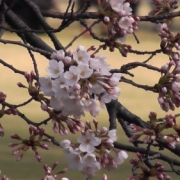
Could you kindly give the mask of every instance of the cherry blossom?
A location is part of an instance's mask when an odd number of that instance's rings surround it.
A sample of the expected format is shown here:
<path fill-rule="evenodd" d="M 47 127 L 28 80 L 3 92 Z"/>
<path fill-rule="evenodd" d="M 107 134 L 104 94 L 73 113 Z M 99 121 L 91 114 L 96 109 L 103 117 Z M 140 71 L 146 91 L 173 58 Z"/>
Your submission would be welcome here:
<path fill-rule="evenodd" d="M 115 159 L 115 160 L 118 164 L 122 164 L 124 161 L 124 160 L 128 158 L 128 156 L 126 152 L 125 151 L 121 151 L 117 153 Z"/>
<path fill-rule="evenodd" d="M 81 48 L 82 49 L 80 49 L 76 52 L 73 53 L 73 59 L 79 64 L 88 64 L 90 57 L 90 56 L 86 51 Z"/>
<path fill-rule="evenodd" d="M 70 152 L 72 153 L 66 154 L 66 157 L 69 163 L 69 168 L 76 170 L 80 170 L 81 171 L 82 170 L 84 165 L 83 165 L 82 161 L 82 157 L 80 156 L 78 152 L 72 151 Z"/>
<path fill-rule="evenodd" d="M 122 10 L 123 1 L 125 0 L 110 0 L 109 2 L 110 4 L 112 9 L 117 12 L 120 12 L 121 8 Z"/>
<path fill-rule="evenodd" d="M 80 78 L 83 79 L 89 78 L 92 74 L 93 72 L 93 70 L 89 68 L 90 67 L 86 64 L 80 64 L 76 67 L 79 68 L 77 70 L 79 73 Z"/>
<path fill-rule="evenodd" d="M 66 80 L 66 84 L 70 86 L 72 86 L 79 81 L 80 77 L 79 76 L 78 68 L 75 66 L 71 66 L 69 69 L 69 71 L 66 71 L 64 74 L 64 76 Z"/>
<path fill-rule="evenodd" d="M 46 96 L 53 96 L 54 94 L 54 92 L 52 90 L 52 81 L 50 77 L 40 77 L 39 80 L 40 85 L 41 83 L 40 90 L 43 91 Z"/>
<path fill-rule="evenodd" d="M 56 60 L 52 60 L 50 61 L 49 62 L 49 67 L 46 68 L 47 72 L 51 75 L 52 78 L 56 78 L 59 77 L 60 74 L 64 72 L 64 65 L 62 61 L 57 62 Z"/>
<path fill-rule="evenodd" d="M 82 135 L 82 136 L 78 138 L 78 142 L 80 143 L 79 149 L 83 152 L 93 153 L 92 152 L 94 151 L 94 147 L 99 145 L 101 143 L 101 139 L 96 137 L 95 137 L 94 133 L 87 133 L 89 134 Z"/>
<path fill-rule="evenodd" d="M 113 140 L 114 141 L 118 140 L 117 139 L 116 133 L 116 129 L 112 129 L 114 130 L 110 130 L 108 133 L 109 138 Z"/>

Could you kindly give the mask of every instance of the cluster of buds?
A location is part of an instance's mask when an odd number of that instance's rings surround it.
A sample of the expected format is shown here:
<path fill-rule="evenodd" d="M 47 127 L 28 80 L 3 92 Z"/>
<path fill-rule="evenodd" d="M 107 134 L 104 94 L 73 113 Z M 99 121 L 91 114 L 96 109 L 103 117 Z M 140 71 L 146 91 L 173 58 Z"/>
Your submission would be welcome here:
<path fill-rule="evenodd" d="M 169 180 L 171 179 L 169 175 L 167 175 L 164 171 L 164 167 L 160 162 L 156 162 L 155 165 L 150 168 L 147 167 L 144 162 L 145 160 L 146 162 L 147 158 L 143 158 L 143 156 L 139 153 L 137 153 L 138 160 L 134 158 L 131 159 L 130 162 L 133 166 L 133 168 L 131 169 L 135 170 L 140 168 L 142 172 L 143 173 L 136 174 L 134 170 L 133 172 L 133 176 L 130 177 L 125 180 L 149 180 L 150 177 L 155 177 L 159 180 Z M 152 159 L 157 158 L 155 157 L 149 157 L 148 161 L 150 159 Z"/>
<path fill-rule="evenodd" d="M 155 16 L 167 14 L 173 11 L 173 10 L 178 8 L 178 0 L 147 0 L 154 5 L 154 9 L 151 11 L 149 13 L 150 16 Z M 169 21 L 172 19 L 167 19 L 167 21 Z"/>
<path fill-rule="evenodd" d="M 158 99 L 158 101 L 162 109 L 167 112 L 169 110 L 175 110 L 175 107 L 180 107 L 180 93 L 179 95 L 180 89 L 180 83 L 179 85 L 180 80 L 180 76 L 177 75 L 180 73 L 179 68 L 180 70 L 180 59 L 179 62 L 170 61 L 170 62 L 162 66 L 161 69 L 162 75 L 159 80 L 158 84 L 155 85 L 155 86 L 158 90 L 159 94 Z"/>
<path fill-rule="evenodd" d="M 32 71 L 29 73 L 25 72 L 24 77 L 25 77 L 28 84 L 28 86 L 25 85 L 20 82 L 17 83 L 17 85 L 21 88 L 25 88 L 27 89 L 29 94 L 34 100 L 39 101 L 46 101 L 46 99 L 43 94 L 42 95 L 39 91 L 39 84 L 37 82 L 37 78 L 33 71 Z"/>
<path fill-rule="evenodd" d="M 5 102 L 6 98 L 6 94 L 4 94 L 4 93 L 0 91 L 0 103 L 2 106 L 0 110 L 0 118 L 2 118 L 5 114 L 8 115 L 17 115 L 18 113 L 17 109 L 13 107 L 6 108 L 6 105 L 2 104 Z M 1 124 L 0 125 L 0 137 L 3 137 L 4 135 L 4 130 Z"/>
<path fill-rule="evenodd" d="M 177 125 L 175 116 L 171 115 L 166 115 L 166 116 L 160 123 L 159 121 L 156 116 L 157 116 L 156 113 L 152 112 L 151 112 L 149 116 L 150 122 L 150 129 L 140 127 L 134 124 L 130 124 L 129 127 L 131 130 L 133 134 L 133 135 L 129 140 L 130 142 L 134 142 L 140 138 L 140 137 L 145 135 L 144 139 L 143 137 L 143 142 L 148 144 L 153 142 L 154 140 L 159 139 L 163 140 L 167 146 L 173 149 L 175 148 L 176 144 L 179 140 L 179 138 L 180 126 Z M 171 128 L 175 130 L 177 132 L 174 134 L 163 134 L 162 131 L 170 128 Z"/>
<path fill-rule="evenodd" d="M 160 35 L 162 39 L 161 44 L 161 48 L 163 52 L 164 53 L 168 55 L 169 57 L 170 62 L 165 64 L 161 68 L 161 76 L 158 83 L 155 86 L 159 92 L 158 101 L 162 109 L 167 112 L 170 109 L 175 111 L 175 107 L 180 107 L 180 93 L 179 95 L 180 89 L 180 83 L 179 85 L 180 79 L 180 75 L 179 77 L 180 71 L 180 54 L 177 52 L 173 51 L 173 48 L 176 48 L 178 51 L 180 48 L 180 34 L 173 35 L 165 24 L 164 24 L 160 26 Z"/>
<path fill-rule="evenodd" d="M 58 173 L 53 173 L 52 171 L 57 167 L 58 163 L 59 162 L 55 162 L 52 167 L 50 167 L 46 164 L 44 165 L 45 175 L 45 177 L 41 180 L 56 180 L 58 178 L 58 179 L 61 180 L 70 180 L 68 178 L 64 177 L 60 178 L 60 179 L 59 178 L 60 177 L 56 177 L 60 174 L 63 174 L 67 172 L 67 168 L 66 168 L 62 170 L 57 172 Z"/>
<path fill-rule="evenodd" d="M 98 129 L 98 123 L 96 120 L 92 120 L 95 127 L 95 128 L 94 132 L 89 121 L 87 121 L 84 130 L 81 131 L 81 135 L 78 139 L 78 143 L 73 143 L 68 140 L 63 140 L 60 144 L 60 145 L 63 149 L 69 164 L 69 168 L 80 171 L 88 177 L 90 177 L 94 176 L 96 172 L 100 170 L 101 167 L 110 170 L 117 168 L 118 165 L 123 163 L 124 161 L 128 156 L 126 152 L 118 149 L 114 148 L 113 143 L 117 139 L 116 134 L 116 130 L 112 130 L 108 131 L 106 127 L 104 127 L 99 130 Z M 110 150 L 115 153 L 115 157 L 114 157 L 110 154 Z"/>
<path fill-rule="evenodd" d="M 8 115 L 17 115 L 18 113 L 16 108 L 12 107 L 5 109 L 6 105 L 3 104 L 4 101 L 5 103 L 6 98 L 6 94 L 4 94 L 4 93 L 0 91 L 0 104 L 2 104 L 2 108 L 0 110 L 0 118 L 2 118 L 5 114 Z"/>
<path fill-rule="evenodd" d="M 34 151 L 36 159 L 40 162 L 41 162 L 41 158 L 37 150 L 37 147 L 39 147 L 46 150 L 50 150 L 49 149 L 48 145 L 43 142 L 49 142 L 52 140 L 48 138 L 43 138 L 44 129 L 39 129 L 33 126 L 30 126 L 29 128 L 29 132 L 30 134 L 29 139 L 24 139 L 20 137 L 20 136 L 16 134 L 12 134 L 11 137 L 13 139 L 15 139 L 21 142 L 17 143 L 9 143 L 9 147 L 12 147 L 19 146 L 18 148 L 12 151 L 12 154 L 15 155 L 19 154 L 21 151 L 21 154 L 19 155 L 18 156 L 16 160 L 18 161 L 22 159 L 23 156 L 25 151 L 26 151 L 31 147 L 32 150 Z"/>
<path fill-rule="evenodd" d="M 95 57 L 90 55 L 89 52 L 91 50 L 95 50 L 95 47 L 90 47 L 87 51 L 83 46 L 79 46 L 76 51 L 69 51 L 66 55 L 63 49 L 53 53 L 49 62 L 49 67 L 47 67 L 47 71 L 51 77 L 40 77 L 39 80 L 40 86 L 40 90 L 44 92 L 44 95 L 51 97 L 50 101 L 50 105 L 54 110 L 58 111 L 60 116 L 68 117 L 72 115 L 75 119 L 79 119 L 80 117 L 85 115 L 83 111 L 88 111 L 93 116 L 98 116 L 100 107 L 98 107 L 97 100 L 99 100 L 102 108 L 106 108 L 105 103 L 109 103 L 113 99 L 117 99 L 120 93 L 120 90 L 118 86 L 119 81 L 121 77 L 120 73 L 110 74 L 110 67 L 105 61 L 105 56 L 99 56 Z"/>

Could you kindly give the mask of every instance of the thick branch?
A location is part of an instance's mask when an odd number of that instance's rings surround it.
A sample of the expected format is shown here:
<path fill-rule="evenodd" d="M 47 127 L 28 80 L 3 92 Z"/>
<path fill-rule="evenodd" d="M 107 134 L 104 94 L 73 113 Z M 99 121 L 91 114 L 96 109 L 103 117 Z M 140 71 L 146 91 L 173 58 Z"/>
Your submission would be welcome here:
<path fill-rule="evenodd" d="M 54 50 L 38 37 L 35 33 L 25 32 L 24 34 L 28 43 L 35 47 L 45 50 L 51 53 L 54 51 Z M 30 30 L 30 28 L 24 23 L 10 10 L 6 12 L 5 16 L 8 21 L 9 24 L 14 28 L 21 30 Z M 5 4 L 5 9 L 9 8 L 6 5 Z"/>

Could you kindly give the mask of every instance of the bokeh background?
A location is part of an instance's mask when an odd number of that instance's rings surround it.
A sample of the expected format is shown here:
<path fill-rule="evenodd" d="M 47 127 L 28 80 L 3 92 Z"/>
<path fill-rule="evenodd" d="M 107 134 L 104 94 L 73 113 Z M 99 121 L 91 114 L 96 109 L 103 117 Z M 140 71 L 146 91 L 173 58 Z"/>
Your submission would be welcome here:
<path fill-rule="evenodd" d="M 4 116 L 0 121 L 0 122 L 4 128 L 5 134 L 4 138 L 0 138 L 0 169 L 2 173 L 7 175 L 10 179 L 29 180 L 37 180 L 43 177 L 44 173 L 43 166 L 46 162 L 50 166 L 58 160 L 59 164 L 55 171 L 60 170 L 68 166 L 61 148 L 55 146 L 51 146 L 49 151 L 39 149 L 39 152 L 42 158 L 42 163 L 37 162 L 32 151 L 28 150 L 20 162 L 16 162 L 16 156 L 10 154 L 14 148 L 9 148 L 7 143 L 16 142 L 10 138 L 11 134 L 16 133 L 25 138 L 29 137 L 28 130 L 28 125 L 17 116 Z M 165 113 L 160 108 L 157 101 L 157 94 L 145 91 L 124 83 L 120 83 L 121 93 L 119 100 L 121 103 L 133 113 L 139 115 L 143 120 L 148 120 L 148 115 L 151 110 L 157 112 L 159 118 L 165 116 Z M 29 98 L 27 90 L 17 87 L 17 81 L 26 84 L 25 78 L 0 64 L 0 91 L 1 91 L 7 94 L 7 102 L 14 104 L 18 104 L 25 101 Z M 135 50 L 146 50 L 151 51 L 159 48 L 160 39 L 156 30 L 155 25 L 145 22 L 140 24 L 140 28 L 135 32 L 141 44 L 137 44 L 133 36 L 129 34 L 126 43 L 131 45 Z M 0 58 L 8 63 L 13 65 L 17 69 L 29 72 L 33 69 L 32 61 L 26 49 L 16 45 L 0 44 Z M 100 51 L 99 54 L 105 55 L 112 68 L 119 68 L 120 66 L 129 62 L 137 61 L 141 62 L 147 59 L 149 55 L 139 56 L 132 54 L 128 54 L 127 58 L 123 58 L 118 51 L 112 53 L 107 50 L 105 51 Z M 131 166 L 129 162 L 130 158 L 135 156 L 135 154 L 129 153 L 129 157 L 124 164 L 120 165 L 116 170 L 108 172 L 103 170 L 99 171 L 93 179 L 98 180 L 102 179 L 102 174 L 107 173 L 110 180 L 125 180 L 127 176 L 131 176 Z M 142 68 L 138 68 L 132 72 L 135 76 L 133 80 L 138 83 L 152 86 L 158 81 L 160 74 Z M 38 122 L 43 120 L 48 116 L 40 110 L 39 103 L 33 102 L 25 107 L 18 108 L 19 110 L 32 120 Z M 64 46 L 66 45 L 72 40 L 74 36 L 81 32 L 83 28 L 78 22 L 76 22 L 60 33 L 57 33 L 58 38 Z M 84 35 L 75 42 L 70 49 L 75 49 L 79 44 L 88 47 L 92 45 L 99 47 L 99 42 L 95 41 L 87 35 Z M 48 60 L 36 53 L 34 53 L 37 61 L 40 76 L 44 76 L 47 75 L 45 69 L 48 65 Z M 74 136 L 70 135 L 66 137 L 56 134 L 52 131 L 52 125 L 50 121 L 47 126 L 43 126 L 49 134 L 54 136 L 58 142 L 64 139 L 69 138 L 74 141 L 80 134 Z M 150 64 L 160 67 L 168 61 L 168 57 L 158 53 L 149 63 Z M 62 175 L 67 177 L 71 180 L 86 179 L 80 172 L 69 170 L 66 174 Z M 138 15 L 147 15 L 147 14 L 151 8 L 147 2 L 142 0 L 138 8 Z M 99 127 L 108 126 L 108 116 L 105 110 L 102 110 L 99 117 L 95 118 L 99 121 Z M 118 124 L 118 141 L 122 143 L 129 144 L 120 126 Z M 16 34 L 7 32 L 3 35 L 2 39 L 17 40 L 21 41 Z M 57 0 L 60 11 L 64 12 L 68 1 L 66 0 Z M 48 18 L 48 22 L 54 27 L 57 27 L 62 21 Z M 53 47 L 52 43 L 46 35 L 40 34 L 39 36 L 48 44 Z M 173 22 L 172 28 L 175 33 L 179 28 L 178 17 L 177 20 Z M 101 25 L 94 27 L 95 32 L 100 35 L 102 27 Z M 88 113 L 84 119 L 92 120 Z M 174 156 L 165 151 L 164 153 L 172 157 Z M 89 9 L 95 11 L 95 6 Z M 173 176 L 174 180 L 178 179 L 177 177 Z M 127 78 L 132 79 L 131 77 L 126 76 Z M 92 20 L 87 23 L 91 24 Z"/>

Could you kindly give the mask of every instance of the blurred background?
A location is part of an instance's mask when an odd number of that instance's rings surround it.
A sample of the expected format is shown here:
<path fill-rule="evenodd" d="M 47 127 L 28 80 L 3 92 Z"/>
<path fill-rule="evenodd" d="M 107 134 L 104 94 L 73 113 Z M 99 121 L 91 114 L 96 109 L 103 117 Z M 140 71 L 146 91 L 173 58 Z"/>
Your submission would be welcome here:
<path fill-rule="evenodd" d="M 61 148 L 55 146 L 51 146 L 49 151 L 39 149 L 38 151 L 42 158 L 42 163 L 38 163 L 31 149 L 24 153 L 24 157 L 20 162 L 16 162 L 16 156 L 11 155 L 11 151 L 16 148 L 9 148 L 8 143 L 17 141 L 10 139 L 11 134 L 16 133 L 23 138 L 29 138 L 28 130 L 29 126 L 22 120 L 16 116 L 4 116 L 0 120 L 5 132 L 5 136 L 0 139 L 0 169 L 2 173 L 7 175 L 10 179 L 27 180 L 37 180 L 44 177 L 43 165 L 46 163 L 50 166 L 58 160 L 59 164 L 55 171 L 59 171 L 68 166 Z M 123 105 L 133 113 L 139 116 L 144 120 L 148 120 L 149 111 L 153 111 L 157 112 L 159 118 L 164 117 L 166 113 L 161 110 L 158 104 L 157 99 L 158 95 L 153 93 L 138 89 L 128 84 L 120 83 L 121 93 L 119 100 Z M 0 79 L 0 91 L 4 92 L 7 96 L 7 102 L 14 104 L 19 104 L 29 99 L 27 90 L 18 87 L 16 82 L 21 82 L 26 85 L 26 81 L 25 78 L 18 74 L 14 73 L 9 69 L 0 64 L 0 70 L 1 74 Z M 140 50 L 146 50 L 151 51 L 159 48 L 160 39 L 158 35 L 154 24 L 146 22 L 140 24 L 140 28 L 135 32 L 141 44 L 137 44 L 133 36 L 129 34 L 126 43 L 132 46 L 133 49 Z M 0 58 L 8 63 L 13 65 L 17 69 L 29 72 L 33 69 L 33 64 L 26 49 L 16 45 L 0 44 Z M 139 56 L 132 54 L 128 54 L 127 58 L 123 58 L 118 51 L 112 53 L 107 50 L 105 51 L 100 51 L 99 54 L 107 56 L 107 61 L 111 66 L 113 68 L 118 68 L 124 64 L 135 61 L 141 62 L 148 59 L 149 55 Z M 129 157 L 124 164 L 120 165 L 116 170 L 108 172 L 103 170 L 99 171 L 93 179 L 98 180 L 102 179 L 103 173 L 107 173 L 109 179 L 118 180 L 124 180 L 131 175 L 131 166 L 129 162 L 130 158 L 135 156 L 135 154 L 129 153 Z M 135 76 L 133 79 L 136 83 L 153 86 L 158 81 L 160 74 L 142 68 L 138 68 L 132 72 Z M 20 111 L 32 120 L 38 122 L 43 120 L 48 116 L 42 112 L 37 102 L 33 102 L 25 107 L 18 108 Z M 73 37 L 81 32 L 83 28 L 77 21 L 60 33 L 57 33 L 58 38 L 65 47 L 73 38 Z M 77 45 L 82 45 L 88 48 L 92 45 L 97 47 L 101 44 L 94 40 L 89 35 L 85 34 L 74 43 L 69 49 L 76 49 Z M 34 53 L 38 65 L 40 77 L 47 75 L 45 69 L 48 65 L 48 60 L 36 53 Z M 46 130 L 46 132 L 55 137 L 58 142 L 64 139 L 69 138 L 75 141 L 80 134 L 66 136 L 62 136 L 53 132 L 52 131 L 52 125 L 50 121 L 47 126 L 43 126 Z M 155 66 L 160 67 L 168 61 L 168 57 L 158 53 L 149 63 Z M 141 0 L 137 10 L 137 15 L 147 15 L 151 8 L 147 1 Z M 103 126 L 108 126 L 108 116 L 105 110 L 102 110 L 99 116 L 96 118 L 99 122 L 99 129 Z M 80 172 L 70 170 L 65 174 L 63 175 L 71 180 L 86 179 Z M 118 141 L 129 145 L 128 140 L 124 134 L 120 126 L 118 124 Z M 3 35 L 2 39 L 16 40 L 20 41 L 19 37 L 14 33 L 7 32 Z M 64 12 L 68 1 L 66 0 L 57 0 L 58 6 L 57 8 L 62 12 Z M 58 27 L 62 21 L 60 20 L 48 18 L 48 22 L 54 27 Z M 42 39 L 52 47 L 53 47 L 52 43 L 45 34 L 38 34 Z M 175 33 L 179 28 L 179 17 L 177 20 L 173 21 L 172 28 Z M 99 25 L 94 28 L 94 32 L 100 35 L 102 27 Z M 84 120 L 92 120 L 93 118 L 88 113 Z M 91 7 L 89 11 L 96 11 L 95 7 Z M 91 19 L 86 23 L 91 24 Z M 178 179 L 174 175 L 172 179 Z M 170 156 L 165 150 L 164 153 Z M 125 77 L 132 79 L 128 76 Z"/>

